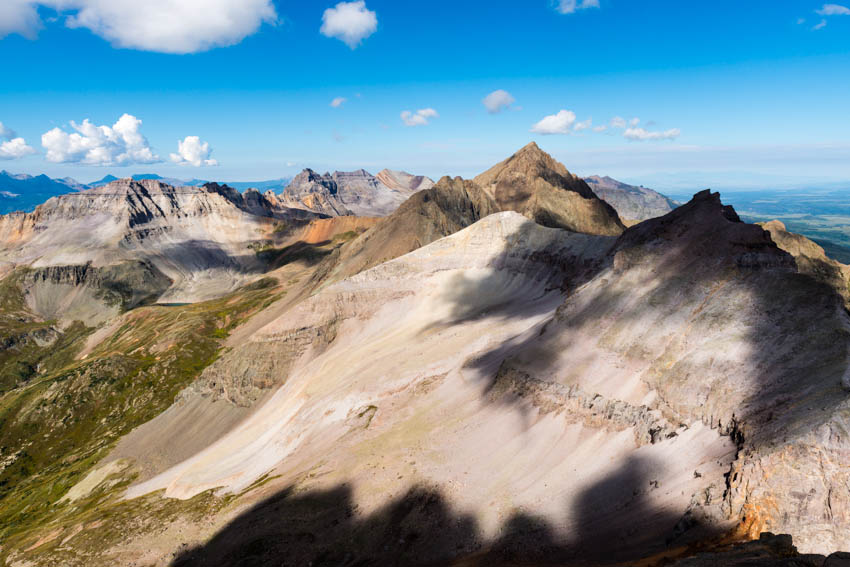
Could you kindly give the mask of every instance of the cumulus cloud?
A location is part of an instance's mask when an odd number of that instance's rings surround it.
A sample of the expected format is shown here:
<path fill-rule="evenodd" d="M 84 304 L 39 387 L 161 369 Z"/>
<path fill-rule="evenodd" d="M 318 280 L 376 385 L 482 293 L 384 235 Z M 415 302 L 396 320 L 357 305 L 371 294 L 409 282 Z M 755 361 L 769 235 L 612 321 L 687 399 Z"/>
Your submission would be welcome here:
<path fill-rule="evenodd" d="M 0 4 L 0 38 L 13 33 L 19 34 L 27 38 L 32 39 L 36 37 L 38 31 L 41 26 L 41 22 L 35 4 L 30 0 L 3 0 Z"/>
<path fill-rule="evenodd" d="M 408 110 L 402 111 L 400 116 L 405 125 L 409 127 L 422 126 L 429 124 L 430 119 L 439 117 L 437 111 L 431 108 L 417 110 L 415 113 Z"/>
<path fill-rule="evenodd" d="M 65 16 L 65 24 L 71 28 L 86 28 L 118 47 L 168 53 L 192 53 L 235 44 L 257 31 L 263 23 L 276 23 L 277 16 L 272 0 L 9 0 L 0 3 L 0 36 L 15 32 L 33 38 L 42 24 L 36 9 L 39 5 L 55 9 Z"/>
<path fill-rule="evenodd" d="M 218 162 L 214 159 L 210 159 L 211 149 L 207 142 L 202 142 L 198 136 L 186 136 L 183 141 L 178 141 L 178 153 L 171 153 L 170 156 L 171 161 L 180 165 L 190 165 L 195 167 L 206 166 L 217 166 Z"/>
<path fill-rule="evenodd" d="M 589 119 L 579 122 L 574 125 L 573 129 L 577 132 L 589 129 L 592 125 L 592 118 L 587 118 Z"/>
<path fill-rule="evenodd" d="M 812 27 L 812 30 L 816 31 L 822 29 L 827 26 L 827 20 L 825 19 L 821 19 L 821 21 L 817 24 Z"/>
<path fill-rule="evenodd" d="M 96 126 L 86 118 L 80 125 L 72 121 L 70 124 L 74 132 L 67 132 L 57 127 L 41 135 L 42 146 L 47 150 L 46 160 L 57 163 L 76 163 L 105 166 L 158 163 L 161 159 L 152 151 L 147 140 L 139 131 L 142 121 L 129 114 L 125 114 L 112 126 Z"/>
<path fill-rule="evenodd" d="M 569 134 L 572 127 L 576 120 L 576 116 L 574 112 L 566 110 L 560 110 L 557 114 L 546 116 L 532 127 L 531 132 L 546 135 L 565 134 Z"/>
<path fill-rule="evenodd" d="M 572 14 L 579 10 L 582 10 L 590 8 L 599 8 L 600 4 L 599 0 L 557 0 L 555 7 L 556 11 L 562 14 Z"/>
<path fill-rule="evenodd" d="M 36 153 L 36 150 L 27 144 L 24 138 L 17 137 L 0 143 L 0 159 L 5 160 L 17 159 Z"/>
<path fill-rule="evenodd" d="M 482 101 L 485 107 L 490 114 L 496 114 L 506 109 L 515 102 L 515 98 L 511 94 L 504 90 L 499 89 L 487 95 Z"/>
<path fill-rule="evenodd" d="M 320 31 L 325 36 L 339 39 L 352 49 L 358 47 L 364 39 L 376 32 L 378 23 L 376 13 L 367 9 L 366 4 L 364 0 L 349 2 L 339 2 L 335 7 L 326 9 L 323 15 Z"/>
<path fill-rule="evenodd" d="M 605 132 L 608 128 L 608 126 L 606 125 L 600 125 L 593 128 L 593 131 L 598 133 Z"/>
<path fill-rule="evenodd" d="M 343 97 L 336 97 L 331 101 L 330 106 L 334 108 L 338 108 L 342 106 L 346 101 L 347 103 L 347 99 Z"/>
<path fill-rule="evenodd" d="M 669 140 L 677 138 L 681 133 L 678 128 L 671 129 L 664 131 L 648 131 L 643 128 L 636 128 L 632 127 L 627 129 L 626 129 L 623 135 L 626 139 L 633 141 L 646 141 Z"/>
<path fill-rule="evenodd" d="M 27 144 L 24 138 L 20 137 L 11 129 L 7 127 L 0 121 L 0 160 L 5 160 L 18 159 L 37 152 L 36 150 Z"/>
<path fill-rule="evenodd" d="M 822 8 L 816 11 L 816 13 L 823 16 L 844 15 L 850 15 L 850 8 L 842 5 L 834 4 L 824 4 Z"/>

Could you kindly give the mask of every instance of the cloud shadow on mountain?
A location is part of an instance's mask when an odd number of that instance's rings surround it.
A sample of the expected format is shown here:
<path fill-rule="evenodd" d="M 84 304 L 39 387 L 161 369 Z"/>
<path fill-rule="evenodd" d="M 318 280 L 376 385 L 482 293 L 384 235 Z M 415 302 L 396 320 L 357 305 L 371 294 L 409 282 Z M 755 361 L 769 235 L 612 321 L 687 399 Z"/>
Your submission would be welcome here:
<path fill-rule="evenodd" d="M 486 380 L 484 397 L 498 378 L 498 367 L 523 352 L 542 353 L 567 348 L 582 329 L 616 315 L 621 325 L 664 324 L 648 317 L 684 294 L 697 308 L 690 316 L 703 318 L 723 331 L 736 306 L 754 314 L 740 340 L 754 347 L 748 356 L 747 395 L 729 402 L 734 410 L 717 417 L 718 425 L 740 445 L 778 443 L 801 427 L 812 429 L 848 396 L 840 387 L 840 376 L 846 363 L 847 332 L 821 326 L 826 319 L 834 323 L 843 303 L 833 289 L 795 271 L 794 259 L 778 249 L 761 229 L 737 222 L 734 212 L 715 204 L 698 203 L 629 229 L 618 241 L 612 253 L 599 263 L 562 276 L 567 301 L 536 332 L 508 338 L 469 364 L 480 369 Z M 631 457 L 620 468 L 583 490 L 561 526 L 522 510 L 505 520 L 496 538 L 485 538 L 475 516 L 454 511 L 450 499 L 434 487 L 416 487 L 369 515 L 359 515 L 350 486 L 302 492 L 289 488 L 242 514 L 201 547 L 184 552 L 174 561 L 174 566 L 345 565 L 599 565 L 623 563 L 685 546 L 708 542 L 721 534 L 710 525 L 701 525 L 688 516 L 652 507 L 647 495 L 654 487 L 650 463 Z M 630 294 L 605 283 L 579 305 L 570 304 L 571 291 L 608 269 L 612 278 L 645 260 L 655 262 L 646 282 L 656 284 L 640 303 L 625 311 L 617 308 Z M 509 302 L 496 301 L 482 309 L 481 298 L 499 287 L 501 279 L 461 281 L 454 291 L 453 322 L 463 322 L 482 317 L 511 317 L 522 312 Z M 697 387 L 712 371 L 680 360 L 674 378 Z M 552 361 L 544 357 L 537 361 L 542 368 Z"/>
<path fill-rule="evenodd" d="M 687 544 L 697 530 L 702 539 L 718 535 L 700 526 L 683 534 L 677 517 L 651 506 L 647 495 L 655 489 L 650 472 L 652 463 L 635 458 L 625 461 L 620 468 L 588 487 L 577 499 L 575 509 L 563 511 L 573 529 L 553 525 L 549 520 L 524 512 L 516 512 L 503 523 L 496 536 L 487 539 L 474 515 L 456 511 L 447 497 L 434 487 L 415 486 L 370 514 L 360 514 L 351 486 L 341 485 L 329 489 L 300 492 L 290 486 L 238 516 L 204 545 L 181 553 L 171 564 L 175 567 L 341 566 L 402 565 L 603 565 L 638 559 Z"/>
<path fill-rule="evenodd" d="M 711 424 L 764 445 L 784 440 L 802 427 L 811 428 L 828 418 L 832 410 L 847 399 L 848 393 L 841 389 L 841 377 L 846 368 L 850 334 L 844 324 L 847 315 L 841 297 L 831 287 L 797 271 L 793 257 L 776 247 L 769 234 L 757 226 L 741 223 L 733 209 L 723 206 L 718 195 L 705 192 L 667 215 L 646 221 L 627 230 L 598 262 L 575 263 L 552 259 L 553 281 L 562 281 L 563 304 L 533 333 L 510 337 L 467 364 L 483 375 L 485 396 L 493 389 L 500 374 L 495 370 L 519 357 L 539 371 L 540 380 L 557 380 L 562 377 L 548 374 L 548 367 L 588 335 L 598 340 L 613 336 L 595 328 L 615 320 L 617 329 L 634 328 L 636 337 L 651 336 L 652 327 L 664 327 L 669 317 L 672 327 L 687 332 L 688 326 L 672 320 L 682 315 L 676 305 L 686 306 L 691 323 L 697 321 L 723 335 L 726 326 L 743 312 L 748 312 L 739 341 L 729 340 L 730 349 L 740 344 L 750 349 L 743 375 L 745 389 L 743 397 L 730 400 L 731 411 L 721 407 Z M 492 295 L 504 276 L 496 273 L 477 281 L 464 277 L 448 297 L 454 302 L 452 324 L 484 317 L 505 318 L 530 314 L 541 314 L 552 307 L 548 302 L 536 303 L 521 295 L 517 304 L 506 301 L 482 310 L 480 298 Z M 660 370 L 665 387 L 700 389 L 700 382 L 714 377 L 677 342 L 689 339 L 671 336 L 670 342 L 683 356 L 671 367 Z M 623 274 L 644 264 L 652 266 L 635 287 L 614 285 Z M 623 357 L 643 356 L 614 345 L 605 348 Z M 717 351 L 717 372 L 732 373 L 736 368 L 721 366 L 725 351 Z M 579 288 L 596 277 L 599 284 L 591 293 Z M 512 253 L 509 247 L 493 264 L 501 267 Z M 706 410 L 698 405 L 677 410 L 698 414 Z M 641 302 L 629 302 L 636 295 Z"/>

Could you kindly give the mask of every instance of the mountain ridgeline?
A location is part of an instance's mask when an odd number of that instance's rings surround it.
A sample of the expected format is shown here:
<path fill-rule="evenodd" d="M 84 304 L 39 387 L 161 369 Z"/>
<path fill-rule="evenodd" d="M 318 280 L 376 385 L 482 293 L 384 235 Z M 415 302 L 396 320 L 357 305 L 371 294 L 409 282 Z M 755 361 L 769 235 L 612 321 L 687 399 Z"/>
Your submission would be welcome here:
<path fill-rule="evenodd" d="M 321 174 L 305 169 L 280 193 L 213 184 L 176 187 L 154 179 L 116 181 L 50 199 L 31 212 L 0 216 L 0 562 L 9 565 L 625 565 L 838 565 L 850 536 L 849 412 L 850 268 L 827 258 L 820 247 L 777 223 L 747 224 L 713 192 L 703 191 L 681 206 L 651 192 L 605 179 L 581 180 L 533 143 L 473 179 L 420 177 L 394 171 Z"/>

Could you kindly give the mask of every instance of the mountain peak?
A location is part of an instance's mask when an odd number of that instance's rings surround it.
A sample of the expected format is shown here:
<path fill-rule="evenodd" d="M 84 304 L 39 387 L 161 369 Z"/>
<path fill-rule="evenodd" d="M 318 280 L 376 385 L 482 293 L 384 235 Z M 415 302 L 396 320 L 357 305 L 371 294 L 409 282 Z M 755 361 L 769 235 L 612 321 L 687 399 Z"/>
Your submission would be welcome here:
<path fill-rule="evenodd" d="M 531 142 L 509 157 L 475 178 L 478 184 L 485 186 L 497 183 L 501 180 L 518 177 L 535 178 L 540 177 L 555 185 L 578 185 L 573 190 L 588 198 L 593 197 L 593 193 L 584 183 L 576 184 L 578 178 L 569 172 L 566 167 L 540 148 L 535 142 Z"/>
<path fill-rule="evenodd" d="M 586 199 L 596 199 L 597 197 L 585 182 L 568 171 L 564 165 L 542 150 L 535 142 L 531 142 L 505 160 L 501 162 L 474 178 L 475 182 L 485 188 L 508 184 L 515 184 L 522 180 L 524 184 L 533 183 L 535 179 L 540 179 L 553 186 L 577 193 Z"/>
<path fill-rule="evenodd" d="M 732 206 L 723 204 L 719 194 L 706 189 L 695 194 L 689 202 L 660 217 L 649 219 L 628 229 L 620 238 L 616 247 L 619 251 L 635 247 L 645 249 L 649 243 L 654 243 L 650 248 L 656 252 L 675 248 L 682 272 L 690 262 L 708 261 L 732 263 L 740 268 L 779 268 L 787 270 L 797 269 L 790 255 L 778 248 L 771 239 L 770 234 L 759 226 L 742 222 Z"/>
<path fill-rule="evenodd" d="M 585 181 L 569 172 L 566 167 L 538 147 L 536 143 L 530 143 L 508 158 L 476 177 L 474 181 L 498 206 L 499 210 L 514 210 L 547 227 L 560 228 L 592 234 L 618 235 L 625 229 L 616 212 L 610 205 L 599 199 Z"/>

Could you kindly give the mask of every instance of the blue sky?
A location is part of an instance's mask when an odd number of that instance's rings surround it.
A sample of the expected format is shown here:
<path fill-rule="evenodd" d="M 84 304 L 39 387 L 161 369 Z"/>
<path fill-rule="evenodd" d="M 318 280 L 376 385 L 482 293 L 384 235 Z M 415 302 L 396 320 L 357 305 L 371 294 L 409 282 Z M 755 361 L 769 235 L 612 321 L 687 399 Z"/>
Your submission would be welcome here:
<path fill-rule="evenodd" d="M 209 0 L 150 0 L 152 14 L 137 0 L 71 0 L 60 13 L 52 8 L 58 0 L 13 0 L 0 14 L 0 62 L 0 121 L 6 127 L 5 143 L 21 137 L 31 149 L 18 159 L 0 160 L 0 169 L 83 179 L 151 171 L 184 178 L 256 180 L 292 175 L 301 169 L 398 168 L 429 175 L 475 175 L 533 139 L 580 175 L 603 174 L 664 189 L 766 187 L 850 182 L 850 3 L 752 1 L 700 2 L 627 0 L 432 1 L 425 3 L 373 0 L 339 7 L 335 1 Z M 71 121 L 111 127 L 126 113 L 142 122 L 126 126 L 146 139 L 118 159 L 121 148 L 93 155 L 56 151 L 74 130 Z M 498 113 L 489 113 L 481 100 L 495 90 L 505 90 L 515 102 Z M 58 128 L 57 132 L 45 148 L 41 135 Z M 326 9 L 333 26 L 321 33 Z M 625 127 L 611 126 L 615 116 L 625 120 Z M 178 151 L 178 140 L 187 144 L 181 158 Z M 590 118 L 593 126 L 576 130 Z"/>

